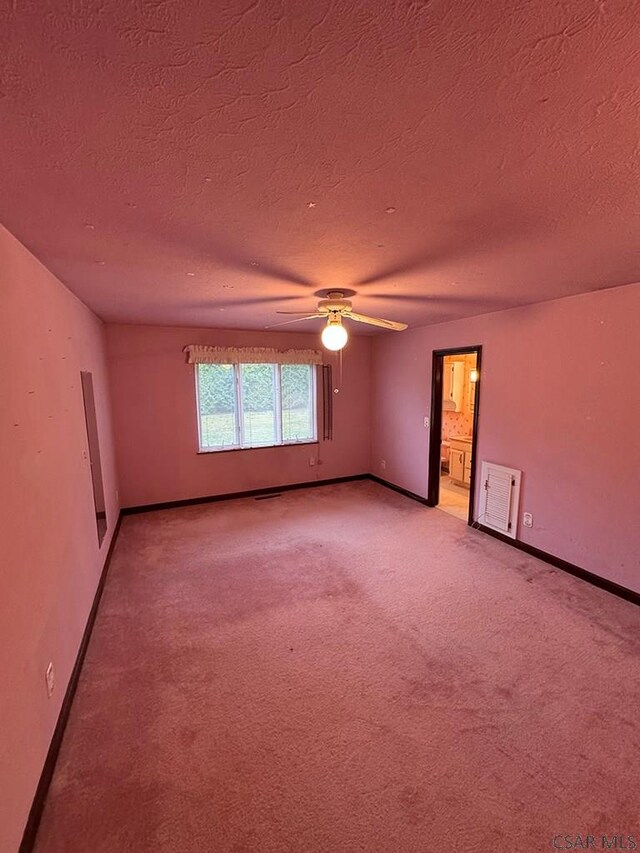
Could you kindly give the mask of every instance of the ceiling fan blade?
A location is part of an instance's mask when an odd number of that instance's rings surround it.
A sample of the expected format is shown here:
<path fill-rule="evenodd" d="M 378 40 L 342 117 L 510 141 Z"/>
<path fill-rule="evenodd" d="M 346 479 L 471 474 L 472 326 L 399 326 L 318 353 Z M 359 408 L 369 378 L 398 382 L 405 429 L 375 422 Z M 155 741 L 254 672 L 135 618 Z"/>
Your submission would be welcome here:
<path fill-rule="evenodd" d="M 272 328 L 302 321 L 307 320 L 319 318 L 325 316 L 320 314 L 317 313 L 309 315 L 300 317 L 290 320 L 279 323 L 267 325 L 266 328 Z"/>
<path fill-rule="evenodd" d="M 288 315 L 307 315 L 307 311 L 276 311 L 275 313 L 279 314 Z"/>
<path fill-rule="evenodd" d="M 404 330 L 408 328 L 408 324 L 378 318 L 374 318 L 348 311 L 342 315 L 353 320 L 371 325 L 393 330 L 400 331 Z"/>

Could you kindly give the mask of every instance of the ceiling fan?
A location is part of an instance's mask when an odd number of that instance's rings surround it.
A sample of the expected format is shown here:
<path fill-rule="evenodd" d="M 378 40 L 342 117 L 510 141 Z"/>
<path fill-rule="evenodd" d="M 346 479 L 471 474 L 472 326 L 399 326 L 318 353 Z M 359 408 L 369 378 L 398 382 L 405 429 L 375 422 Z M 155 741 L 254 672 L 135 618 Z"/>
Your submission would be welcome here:
<path fill-rule="evenodd" d="M 342 322 L 344 318 L 390 330 L 401 331 L 407 328 L 407 324 L 384 319 L 371 317 L 353 312 L 351 301 L 345 298 L 344 292 L 336 290 L 327 292 L 327 298 L 319 300 L 316 312 L 311 314 L 306 314 L 295 319 L 273 325 L 279 326 L 316 318 L 327 318 L 327 324 L 323 330 L 321 336 L 323 345 L 328 349 L 334 351 L 340 350 L 346 345 L 348 338 L 348 333 Z M 305 312 L 296 312 L 278 311 L 279 314 L 299 314 Z"/>

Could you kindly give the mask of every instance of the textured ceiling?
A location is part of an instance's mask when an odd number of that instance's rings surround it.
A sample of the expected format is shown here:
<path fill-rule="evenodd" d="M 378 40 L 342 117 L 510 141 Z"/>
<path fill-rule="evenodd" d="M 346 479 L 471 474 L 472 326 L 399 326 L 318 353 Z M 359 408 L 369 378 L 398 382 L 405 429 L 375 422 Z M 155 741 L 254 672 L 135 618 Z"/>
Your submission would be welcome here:
<path fill-rule="evenodd" d="M 7 227 L 103 318 L 114 321 L 256 328 L 281 320 L 274 311 L 314 309 L 314 291 L 332 286 L 355 289 L 354 309 L 417 325 L 639 280 L 640 3 L 621 0 L 417 0 L 389 1 L 265 0 L 74 0 L 6 0 L 0 21 L 0 216 Z"/>

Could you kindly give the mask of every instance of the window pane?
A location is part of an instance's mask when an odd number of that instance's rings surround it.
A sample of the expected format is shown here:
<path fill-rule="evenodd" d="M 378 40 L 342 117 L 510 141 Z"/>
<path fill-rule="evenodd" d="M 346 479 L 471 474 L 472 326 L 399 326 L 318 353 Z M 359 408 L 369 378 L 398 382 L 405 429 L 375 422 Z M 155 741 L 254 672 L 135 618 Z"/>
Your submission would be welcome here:
<path fill-rule="evenodd" d="M 200 427 L 200 445 L 202 449 L 224 447 L 237 445 L 236 400 L 234 370 L 233 365 L 210 364 L 198 364 L 198 396 Z"/>
<path fill-rule="evenodd" d="M 278 442 L 277 429 L 276 406 L 275 371 L 276 365 L 270 364 L 241 364 L 243 435 L 243 446 L 257 446 L 272 445 Z"/>
<path fill-rule="evenodd" d="M 308 365 L 291 365 L 281 365 L 282 424 L 282 433 L 283 441 L 296 441 L 313 440 L 315 436 L 315 431 L 313 397 L 313 368 Z"/>

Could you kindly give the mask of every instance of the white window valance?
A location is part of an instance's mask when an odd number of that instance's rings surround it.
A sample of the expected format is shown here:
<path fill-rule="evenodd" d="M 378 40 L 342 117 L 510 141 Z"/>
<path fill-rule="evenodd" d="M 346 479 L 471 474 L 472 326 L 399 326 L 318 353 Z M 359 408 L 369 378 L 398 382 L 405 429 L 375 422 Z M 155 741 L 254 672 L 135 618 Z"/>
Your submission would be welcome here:
<path fill-rule="evenodd" d="M 217 347 L 202 345 L 186 345 L 183 350 L 187 355 L 187 362 L 191 364 L 208 363 L 216 364 L 265 363 L 290 364 L 322 364 L 322 359 L 321 351 L 308 349 L 298 349 L 280 350 L 273 348 L 247 347 Z"/>

